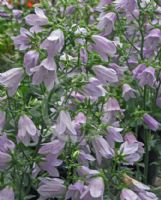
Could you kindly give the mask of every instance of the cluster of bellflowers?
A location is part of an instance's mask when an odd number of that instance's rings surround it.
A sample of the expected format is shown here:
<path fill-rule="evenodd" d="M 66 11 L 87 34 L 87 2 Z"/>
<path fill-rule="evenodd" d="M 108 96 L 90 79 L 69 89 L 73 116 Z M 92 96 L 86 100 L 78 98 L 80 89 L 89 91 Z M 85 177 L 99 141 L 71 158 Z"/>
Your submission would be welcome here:
<path fill-rule="evenodd" d="M 149 168 L 149 151 L 156 146 L 159 140 L 161 101 L 161 48 L 161 2 L 145 0 L 67 0 L 45 1 L 40 1 L 30 13 L 24 13 L 18 10 L 14 11 L 21 27 L 18 34 L 10 33 L 15 49 L 15 57 L 20 59 L 7 71 L 0 73 L 0 162 L 0 199 L 9 200 L 35 199 L 42 200 L 138 200 L 155 200 L 159 199 L 152 191 L 148 180 Z M 5 5 L 10 6 L 6 1 L 0 1 Z"/>

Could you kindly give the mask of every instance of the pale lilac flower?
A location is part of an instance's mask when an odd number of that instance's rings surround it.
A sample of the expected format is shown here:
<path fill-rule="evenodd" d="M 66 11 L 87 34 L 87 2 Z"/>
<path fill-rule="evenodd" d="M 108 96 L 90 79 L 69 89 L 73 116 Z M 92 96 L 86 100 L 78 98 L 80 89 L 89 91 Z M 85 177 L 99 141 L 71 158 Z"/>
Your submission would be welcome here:
<path fill-rule="evenodd" d="M 41 181 L 40 185 L 38 189 L 38 191 L 40 195 L 41 198 L 45 200 L 49 198 L 59 198 L 64 197 L 66 191 L 66 187 L 64 185 L 64 181 L 62 179 L 56 178 L 42 178 Z"/>
<path fill-rule="evenodd" d="M 146 65 L 144 64 L 140 64 L 131 72 L 133 73 L 133 77 L 136 79 L 139 79 L 140 74 L 146 69 Z"/>
<path fill-rule="evenodd" d="M 72 123 L 71 118 L 69 112 L 65 111 L 61 110 L 63 111 L 60 111 L 59 116 L 57 120 L 57 122 L 55 126 L 53 126 L 54 130 L 54 134 L 56 134 L 56 136 L 62 140 L 66 140 L 70 137 L 74 142 L 77 138 L 77 133 L 75 129 L 73 124 Z"/>
<path fill-rule="evenodd" d="M 108 35 L 112 32 L 114 28 L 114 24 L 116 19 L 116 14 L 114 12 L 110 12 L 102 16 L 100 16 L 99 21 L 98 25 L 97 23 L 97 28 L 102 31 L 103 31 L 103 35 Z"/>
<path fill-rule="evenodd" d="M 154 131 L 157 131 L 159 129 L 160 125 L 160 123 L 151 116 L 150 115 L 146 113 L 145 115 L 144 113 L 143 120 L 144 122 L 149 128 L 150 129 Z"/>
<path fill-rule="evenodd" d="M 136 193 L 131 190 L 126 188 L 127 189 L 123 189 L 121 192 L 120 196 L 120 200 L 139 200 L 140 199 L 141 200 Z"/>
<path fill-rule="evenodd" d="M 101 200 L 103 199 L 104 189 L 104 183 L 102 177 L 95 177 L 97 178 L 93 178 L 89 181 L 89 185 L 88 186 L 84 188 L 84 190 L 81 195 L 80 199 L 83 200 Z"/>
<path fill-rule="evenodd" d="M 115 43 L 102 36 L 98 35 L 94 35 L 93 34 L 92 39 L 94 43 L 91 46 L 91 50 L 95 51 L 99 54 L 100 54 L 101 57 L 106 60 L 108 59 L 108 56 L 114 56 L 116 52 L 116 48 L 114 44 Z"/>
<path fill-rule="evenodd" d="M 29 75 L 33 74 L 32 73 L 31 69 L 35 67 L 36 66 L 37 66 L 39 58 L 39 54 L 38 52 L 34 50 L 31 50 L 27 52 L 24 56 L 24 66 L 27 74 Z"/>
<path fill-rule="evenodd" d="M 2 131 L 5 125 L 6 119 L 6 113 L 2 111 L 0 111 L 0 133 Z"/>
<path fill-rule="evenodd" d="M 6 187 L 4 189 L 0 190 L 0 200 L 15 200 L 15 196 L 12 188 Z"/>
<path fill-rule="evenodd" d="M 14 142 L 13 141 L 8 139 L 6 134 L 5 133 L 1 136 L 0 137 L 0 151 L 5 153 L 9 153 L 10 151 L 14 150 L 15 146 Z"/>
<path fill-rule="evenodd" d="M 58 82 L 56 70 L 53 70 L 56 66 L 54 64 L 54 60 L 53 63 L 49 63 L 52 65 L 48 65 L 48 62 L 43 62 L 42 60 L 42 62 L 39 66 L 37 66 L 31 69 L 32 74 L 33 72 L 32 83 L 34 85 L 39 85 L 43 82 L 49 92 L 54 86 L 54 84 Z M 42 64 L 46 64 L 44 65 L 47 67 L 45 68 L 43 65 L 40 65 Z M 53 69 L 52 70 L 45 69 L 47 68 Z"/>
<path fill-rule="evenodd" d="M 119 79 L 121 79 L 123 77 L 124 73 L 124 72 L 128 70 L 128 67 L 127 66 L 121 67 L 123 66 L 119 66 L 115 63 L 111 63 L 110 62 L 109 67 L 115 70 L 117 74 Z"/>
<path fill-rule="evenodd" d="M 105 95 L 106 91 L 101 84 L 99 80 L 93 77 L 91 79 L 90 77 L 89 83 L 86 84 L 83 89 L 83 94 L 87 97 L 93 97 L 97 99 L 98 97 L 103 96 Z"/>
<path fill-rule="evenodd" d="M 110 146 L 106 140 L 101 136 L 96 136 L 92 141 L 92 145 L 96 155 L 96 157 L 98 164 L 101 164 L 102 160 L 102 158 L 111 159 L 114 155 L 114 151 Z"/>
<path fill-rule="evenodd" d="M 59 29 L 58 29 L 54 31 L 48 36 L 49 37 L 45 40 L 44 40 L 40 46 L 40 48 L 47 50 L 48 54 L 49 57 L 53 57 L 54 56 L 58 53 L 60 53 L 64 45 L 64 36 L 63 32 Z"/>
<path fill-rule="evenodd" d="M 119 133 L 124 130 L 122 129 L 124 128 L 112 127 L 114 126 L 109 126 L 107 127 L 108 135 L 107 133 L 106 138 L 109 144 L 113 149 L 114 147 L 114 143 L 116 142 L 120 142 L 118 143 L 123 142 L 123 138 L 121 134 Z"/>
<path fill-rule="evenodd" d="M 27 115 L 24 115 L 20 117 L 18 123 L 18 133 L 17 138 L 18 142 L 22 142 L 25 146 L 27 146 L 31 144 L 31 140 L 35 142 L 34 143 L 35 145 L 38 141 L 39 137 L 39 133 L 35 125 L 32 121 Z"/>
<path fill-rule="evenodd" d="M 131 12 L 135 9 L 136 5 L 136 1 L 134 0 L 115 0 L 114 4 L 115 4 L 116 9 L 121 10 L 125 10 L 127 12 Z"/>
<path fill-rule="evenodd" d="M 104 84 L 107 83 L 116 83 L 118 82 L 118 78 L 117 74 L 115 70 L 111 68 L 107 68 L 101 65 L 95 65 L 94 67 L 93 65 L 93 70 L 95 74 L 97 79 L 102 83 Z"/>
<path fill-rule="evenodd" d="M 0 0 L 0 4 L 1 4 L 5 6 L 9 9 L 13 9 L 13 5 L 8 2 L 8 0 Z"/>
<path fill-rule="evenodd" d="M 57 155 L 55 154 L 48 154 L 44 159 L 44 161 L 41 161 L 39 164 L 40 171 L 41 170 L 43 170 L 48 172 L 50 176 L 55 177 L 59 177 L 59 172 L 56 167 L 60 166 L 62 164 L 62 160 L 57 159 Z"/>
<path fill-rule="evenodd" d="M 122 95 L 125 100 L 126 101 L 127 101 L 133 98 L 136 98 L 137 91 L 130 86 L 131 85 L 125 84 L 123 86 L 123 91 Z"/>
<path fill-rule="evenodd" d="M 48 19 L 45 15 L 44 11 L 41 9 L 37 7 L 35 9 L 35 14 L 30 14 L 25 17 L 25 20 L 28 25 L 33 26 L 40 26 L 47 25 L 48 23 Z"/>
<path fill-rule="evenodd" d="M 12 11 L 13 15 L 15 18 L 15 19 L 19 21 L 21 19 L 23 12 L 22 10 L 15 9 L 13 10 Z"/>
<path fill-rule="evenodd" d="M 68 189 L 66 193 L 65 200 L 71 199 L 72 200 L 80 200 L 80 197 L 83 191 L 84 185 L 81 181 L 77 181 L 76 183 L 69 185 Z"/>
<path fill-rule="evenodd" d="M 158 200 L 158 198 L 154 193 L 145 191 L 146 192 L 139 192 L 138 194 L 141 199 L 142 200 Z"/>
<path fill-rule="evenodd" d="M 39 150 L 38 153 L 45 155 L 46 154 L 59 154 L 63 149 L 65 145 L 65 142 L 61 140 L 56 139 L 52 141 L 51 142 L 42 144 L 42 146 Z"/>
<path fill-rule="evenodd" d="M 79 152 L 78 161 L 79 163 L 85 165 L 83 166 L 88 166 L 89 164 L 89 160 L 91 162 L 95 161 L 95 158 L 90 154 L 88 153 L 90 152 L 86 152 L 82 150 Z"/>
<path fill-rule="evenodd" d="M 145 38 L 145 46 L 148 50 L 150 48 L 151 49 L 155 49 L 161 42 L 161 30 L 159 29 L 155 29 L 151 30 L 147 36 Z"/>
<path fill-rule="evenodd" d="M 2 171 L 8 168 L 9 166 L 9 164 L 11 160 L 11 156 L 7 153 L 1 152 L 0 150 L 0 171 Z"/>
<path fill-rule="evenodd" d="M 20 31 L 20 35 L 13 37 L 12 37 L 14 44 L 16 48 L 17 49 L 18 49 L 22 51 L 23 50 L 25 50 L 31 47 L 30 41 L 31 43 L 31 39 L 33 36 L 33 34 L 26 29 L 25 28 L 21 28 Z"/>
<path fill-rule="evenodd" d="M 98 170 L 94 170 L 90 169 L 86 166 L 82 166 L 78 168 L 77 171 L 80 177 L 83 177 L 90 178 L 99 174 L 100 172 Z"/>
<path fill-rule="evenodd" d="M 153 86 L 156 81 L 155 73 L 155 69 L 153 67 L 149 67 L 144 70 L 142 72 L 139 76 L 138 79 L 139 77 L 139 84 L 141 87 L 145 87 L 143 86 L 147 85 L 151 87 L 153 87 Z"/>
<path fill-rule="evenodd" d="M 23 78 L 24 70 L 21 68 L 13 68 L 3 73 L 0 73 L 0 84 L 7 88 L 8 94 L 9 96 L 13 96 L 16 92 L 20 83 L 20 82 Z"/>

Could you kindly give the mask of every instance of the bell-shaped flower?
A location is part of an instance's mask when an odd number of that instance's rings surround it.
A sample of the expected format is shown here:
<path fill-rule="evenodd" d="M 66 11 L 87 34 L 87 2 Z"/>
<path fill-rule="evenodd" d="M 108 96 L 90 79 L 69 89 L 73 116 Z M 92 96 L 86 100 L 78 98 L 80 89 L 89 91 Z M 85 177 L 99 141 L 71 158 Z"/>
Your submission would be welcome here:
<path fill-rule="evenodd" d="M 17 138 L 18 142 L 22 142 L 25 146 L 27 146 L 31 144 L 31 140 L 35 143 L 33 144 L 37 144 L 39 137 L 39 132 L 36 127 L 32 120 L 26 115 L 24 115 L 20 117 L 18 123 L 18 133 Z"/>
<path fill-rule="evenodd" d="M 105 36 L 110 34 L 113 30 L 114 28 L 114 24 L 116 20 L 116 14 L 114 12 L 110 12 L 102 16 L 100 16 L 99 21 L 98 25 L 97 23 L 97 28 L 102 31 L 103 31 L 103 35 Z"/>
<path fill-rule="evenodd" d="M 6 119 L 6 113 L 2 111 L 0 111 L 0 133 L 2 131 L 5 125 Z"/>
<path fill-rule="evenodd" d="M 96 157 L 98 164 L 101 164 L 102 160 L 102 158 L 111 159 L 114 155 L 114 151 L 110 146 L 106 140 L 101 136 L 96 136 L 92 141 L 92 146 L 95 152 L 96 156 Z"/>
<path fill-rule="evenodd" d="M 47 37 L 48 38 L 44 40 L 40 46 L 40 48 L 47 50 L 48 56 L 51 57 L 55 56 L 58 53 L 60 53 L 64 45 L 64 36 L 63 32 L 59 29 L 58 29 L 54 31 Z"/>
<path fill-rule="evenodd" d="M 160 125 L 160 123 L 151 116 L 150 115 L 146 113 L 145 115 L 144 113 L 143 119 L 144 123 L 148 126 L 148 128 L 154 131 L 157 131 L 159 129 Z"/>
<path fill-rule="evenodd" d="M 7 88 L 8 94 L 9 96 L 13 96 L 16 92 L 20 83 L 20 82 L 23 78 L 24 70 L 21 68 L 13 68 L 3 73 L 0 73 L 0 85 L 1 85 Z"/>
<path fill-rule="evenodd" d="M 5 153 L 9 153 L 10 151 L 14 150 L 15 146 L 14 142 L 12 140 L 8 139 L 6 134 L 2 134 L 4 135 L 0 136 L 0 151 Z"/>
<path fill-rule="evenodd" d="M 98 35 L 92 35 L 93 44 L 91 46 L 91 50 L 95 51 L 105 60 L 109 59 L 108 58 L 108 56 L 114 56 L 116 53 L 116 46 L 115 48 L 114 42 L 113 42 L 102 36 Z"/>
<path fill-rule="evenodd" d="M 123 10 L 127 12 L 131 12 L 135 9 L 136 5 L 136 0 L 115 0 L 114 4 L 115 4 L 116 9 L 121 10 Z"/>
<path fill-rule="evenodd" d="M 6 187 L 4 189 L 0 190 L 0 199 L 3 200 L 15 200 L 15 196 L 12 188 Z"/>
<path fill-rule="evenodd" d="M 124 75 L 124 74 L 128 69 L 128 67 L 126 66 L 123 67 L 118 65 L 115 63 L 111 63 L 110 62 L 109 67 L 115 70 L 119 79 L 121 79 Z"/>
<path fill-rule="evenodd" d="M 122 129 L 124 128 L 112 127 L 114 126 L 109 126 L 107 127 L 108 135 L 107 133 L 106 138 L 109 144 L 113 149 L 114 147 L 115 142 L 120 142 L 118 143 L 123 142 L 123 138 L 121 134 L 119 133 L 124 130 Z"/>
<path fill-rule="evenodd" d="M 97 97 L 104 96 L 106 92 L 106 91 L 103 87 L 99 80 L 93 77 L 91 78 L 90 78 L 89 82 L 84 86 L 83 91 L 84 96 L 93 98 L 93 100 L 99 98 Z"/>
<path fill-rule="evenodd" d="M 7 153 L 1 152 L 0 150 L 0 171 L 2 171 L 8 168 L 11 160 L 11 156 Z"/>
<path fill-rule="evenodd" d="M 64 185 L 64 181 L 62 179 L 56 178 L 42 178 L 41 181 L 40 185 L 38 189 L 38 193 L 39 193 L 41 198 L 45 200 L 49 198 L 61 198 L 65 196 L 66 188 Z"/>
<path fill-rule="evenodd" d="M 102 178 L 103 177 L 95 177 L 97 178 L 93 178 L 89 181 L 89 185 L 88 186 L 84 188 L 84 190 L 81 195 L 80 199 L 83 200 L 89 200 L 87 199 L 91 200 L 93 199 L 94 200 L 101 200 L 103 199 L 104 191 L 104 182 Z"/>
<path fill-rule="evenodd" d="M 146 85 L 151 86 L 149 87 L 153 87 L 154 83 L 155 84 L 156 80 L 155 73 L 155 69 L 153 67 L 149 67 L 144 70 L 143 71 L 139 76 L 139 84 L 142 88 L 143 87 Z"/>
<path fill-rule="evenodd" d="M 156 100 L 156 104 L 160 109 L 161 107 L 161 97 L 158 97 Z"/>
<path fill-rule="evenodd" d="M 46 154 L 60 154 L 60 152 L 64 149 L 65 143 L 65 142 L 61 140 L 56 139 L 52 141 L 51 142 L 42 144 L 42 146 L 39 150 L 38 153 L 45 155 Z"/>
<path fill-rule="evenodd" d="M 33 74 L 32 81 L 33 85 L 39 85 L 43 82 L 49 92 L 54 86 L 54 84 L 58 82 L 56 70 L 56 66 L 55 62 L 52 58 L 50 59 L 46 59 L 42 61 L 40 65 L 35 67 L 31 69 L 31 71 Z M 51 70 L 48 70 L 49 69 Z"/>
<path fill-rule="evenodd" d="M 146 65 L 144 64 L 139 64 L 134 70 L 133 68 L 132 74 L 133 72 L 133 77 L 138 80 L 139 80 L 140 74 L 146 69 Z"/>
<path fill-rule="evenodd" d="M 88 55 L 87 51 L 83 46 L 80 50 L 80 60 L 81 60 L 83 65 L 87 64 L 88 60 Z"/>
<path fill-rule="evenodd" d="M 37 7 L 35 9 L 35 14 L 30 14 L 25 17 L 25 20 L 28 25 L 33 26 L 40 26 L 47 25 L 48 23 L 48 19 L 45 15 L 44 11 L 41 9 Z"/>
<path fill-rule="evenodd" d="M 65 200 L 71 199 L 72 200 L 80 200 L 80 197 L 82 193 L 84 188 L 84 184 L 80 181 L 77 181 L 76 183 L 69 185 L 68 189 L 66 193 Z"/>
<path fill-rule="evenodd" d="M 145 48 L 150 49 L 156 49 L 156 48 L 160 43 L 161 45 L 161 30 L 159 29 L 152 29 L 149 33 L 145 38 Z"/>
<path fill-rule="evenodd" d="M 158 198 L 154 193 L 145 191 L 143 192 L 139 192 L 138 194 L 141 200 L 160 200 Z"/>
<path fill-rule="evenodd" d="M 98 170 L 94 170 L 90 169 L 86 166 L 82 166 L 78 168 L 77 171 L 79 175 L 79 176 L 83 177 L 90 178 L 99 174 L 100 172 Z"/>
<path fill-rule="evenodd" d="M 34 50 L 31 50 L 27 52 L 24 57 L 24 66 L 27 74 L 30 75 L 34 72 L 31 71 L 31 69 L 37 66 L 39 58 L 39 54 L 38 52 Z"/>
<path fill-rule="evenodd" d="M 120 200 L 141 200 L 136 193 L 129 189 L 125 188 L 121 191 L 120 198 Z"/>
<path fill-rule="evenodd" d="M 58 117 L 56 125 L 52 128 L 54 128 L 54 134 L 56 134 L 56 136 L 62 140 L 67 140 L 69 136 L 74 142 L 77 138 L 77 133 L 75 129 L 73 124 L 72 123 L 71 118 L 69 112 L 65 111 L 61 110 L 63 111 L 60 111 L 59 117 Z"/>
<path fill-rule="evenodd" d="M 93 70 L 95 74 L 97 79 L 102 83 L 104 84 L 107 83 L 116 83 L 118 82 L 118 78 L 117 73 L 114 69 L 111 68 L 107 68 L 101 65 L 95 65 L 97 66 L 93 66 Z"/>
<path fill-rule="evenodd" d="M 18 49 L 22 51 L 23 50 L 25 50 L 31 47 L 31 39 L 33 36 L 33 34 L 26 29 L 25 28 L 21 28 L 20 31 L 20 35 L 13 37 L 12 38 L 16 49 Z"/>
<path fill-rule="evenodd" d="M 133 98 L 136 98 L 137 91 L 130 86 L 131 85 L 125 84 L 124 83 L 123 88 L 122 96 L 125 100 L 126 101 L 127 101 Z"/>

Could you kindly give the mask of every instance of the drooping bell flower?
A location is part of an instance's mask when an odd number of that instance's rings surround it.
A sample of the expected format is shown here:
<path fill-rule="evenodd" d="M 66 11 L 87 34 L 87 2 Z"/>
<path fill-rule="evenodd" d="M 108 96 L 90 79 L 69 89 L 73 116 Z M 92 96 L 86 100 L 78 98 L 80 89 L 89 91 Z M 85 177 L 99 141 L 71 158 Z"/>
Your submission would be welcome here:
<path fill-rule="evenodd" d="M 48 19 L 45 15 L 44 11 L 41 9 L 37 7 L 35 9 L 35 14 L 30 14 L 25 17 L 25 20 L 28 25 L 33 26 L 43 26 L 48 24 Z"/>
<path fill-rule="evenodd" d="M 59 29 L 58 29 L 54 31 L 47 37 L 48 38 L 44 40 L 40 46 L 40 48 L 47 50 L 48 56 L 48 57 L 52 57 L 54 56 L 61 51 L 64 45 L 64 36 L 63 32 Z"/>
<path fill-rule="evenodd" d="M 34 50 L 31 50 L 27 52 L 24 57 L 24 66 L 27 74 L 30 75 L 34 72 L 31 71 L 31 69 L 37 66 L 39 57 L 39 53 L 38 52 Z"/>
<path fill-rule="evenodd" d="M 7 90 L 9 96 L 13 96 L 16 92 L 20 83 L 20 82 L 23 78 L 24 70 L 21 68 L 13 68 L 3 73 L 0 73 L 0 84 L 8 89 Z"/>
<path fill-rule="evenodd" d="M 133 73 L 133 77 L 138 80 L 139 80 L 139 77 L 142 72 L 146 69 L 146 65 L 144 64 L 140 64 L 131 72 Z"/>
<path fill-rule="evenodd" d="M 149 33 L 145 38 L 145 48 L 150 49 L 155 49 L 161 42 L 161 30 L 159 29 L 152 29 Z"/>
<path fill-rule="evenodd" d="M 87 64 L 88 60 L 88 54 L 86 49 L 85 48 L 81 48 L 80 51 L 80 58 L 82 62 L 83 65 Z"/>
<path fill-rule="evenodd" d="M 99 18 L 99 23 L 97 24 L 97 28 L 102 31 L 103 31 L 103 35 L 105 36 L 110 34 L 110 32 L 111 34 L 114 28 L 114 24 L 116 19 L 116 14 L 114 12 L 110 12 L 104 15 Z"/>
<path fill-rule="evenodd" d="M 138 79 L 139 77 L 139 84 L 141 87 L 145 87 L 143 86 L 147 85 L 151 87 L 153 87 L 153 86 L 156 81 L 155 73 L 155 69 L 153 67 L 149 67 L 144 70 L 142 72 L 139 76 Z"/>
<path fill-rule="evenodd" d="M 5 125 L 6 119 L 6 113 L 2 111 L 0 111 L 0 133 L 2 131 Z"/>
<path fill-rule="evenodd" d="M 154 193 L 145 191 L 143 192 L 139 192 L 138 195 L 139 196 L 141 200 L 160 200 L 158 198 Z"/>
<path fill-rule="evenodd" d="M 107 6 L 112 3 L 112 0 L 100 0 L 100 1 L 97 7 L 97 10 L 101 12 L 105 7 L 106 6 Z"/>
<path fill-rule="evenodd" d="M 113 42 L 102 36 L 98 35 L 92 35 L 92 38 L 93 42 L 91 46 L 91 50 L 94 51 L 95 51 L 103 58 L 101 59 L 108 60 L 108 56 L 114 56 L 116 52 L 116 48 Z"/>
<path fill-rule="evenodd" d="M 141 200 L 136 193 L 129 189 L 125 188 L 123 189 L 122 190 L 120 196 L 120 200 Z"/>
<path fill-rule="evenodd" d="M 118 78 L 117 74 L 115 70 L 111 68 L 107 68 L 101 65 L 95 65 L 94 67 L 93 65 L 93 70 L 95 74 L 97 79 L 102 83 L 104 84 L 107 83 L 116 83 L 118 82 Z"/>
<path fill-rule="evenodd" d="M 15 196 L 12 188 L 8 187 L 3 188 L 5 189 L 0 190 L 0 199 L 3 200 L 15 200 Z"/>
<path fill-rule="evenodd" d="M 55 126 L 53 126 L 54 130 L 55 137 L 57 134 L 57 137 L 64 141 L 65 140 L 66 140 L 70 137 L 74 142 L 77 138 L 77 133 L 75 129 L 73 124 L 72 123 L 71 118 L 69 112 L 65 111 L 61 110 L 63 111 L 60 111 L 59 116 L 57 120 L 57 122 Z"/>
<path fill-rule="evenodd" d="M 13 12 L 12 13 L 15 18 L 18 22 L 21 21 L 22 16 L 23 12 L 22 10 L 15 9 L 11 11 Z"/>
<path fill-rule="evenodd" d="M 32 120 L 26 115 L 24 115 L 20 117 L 18 123 L 18 133 L 17 138 L 18 142 L 22 142 L 25 146 L 27 146 L 31 144 L 31 140 L 35 143 L 33 144 L 37 144 L 39 137 L 39 132 L 36 127 Z"/>
<path fill-rule="evenodd" d="M 121 134 L 119 133 L 124 130 L 123 129 L 123 128 L 114 127 L 112 126 L 108 126 L 107 129 L 108 135 L 107 133 L 106 138 L 109 144 L 113 149 L 114 147 L 114 143 L 116 142 L 120 142 L 118 143 L 123 142 L 123 138 Z"/>
<path fill-rule="evenodd" d="M 80 200 L 80 197 L 82 193 L 84 188 L 84 184 L 80 181 L 77 181 L 76 183 L 69 185 L 68 189 L 66 193 L 65 200 L 71 199 L 72 200 Z"/>
<path fill-rule="evenodd" d="M 110 146 L 106 140 L 101 136 L 96 136 L 92 141 L 92 145 L 96 155 L 96 157 L 98 164 L 101 164 L 102 160 L 102 158 L 111 159 L 114 155 L 114 151 Z"/>
<path fill-rule="evenodd" d="M 32 84 L 35 85 L 40 85 L 41 83 L 45 83 L 44 84 L 48 91 L 50 91 L 54 86 L 54 84 L 58 82 L 56 70 L 53 69 L 56 69 L 55 63 L 53 59 L 51 58 L 52 59 L 51 62 L 46 61 L 48 60 L 43 60 L 41 64 L 40 65 L 35 67 L 31 69 L 32 74 L 33 72 L 32 80 Z M 48 68 L 52 70 L 50 70 L 46 69 Z M 44 66 L 45 64 L 45 68 Z"/>
<path fill-rule="evenodd" d="M 64 181 L 62 179 L 56 178 L 42 178 L 41 181 L 40 185 L 38 189 L 39 190 L 37 190 L 40 195 L 41 198 L 45 200 L 49 198 L 60 198 L 64 197 L 66 191 L 66 187 L 64 185 Z"/>
<path fill-rule="evenodd" d="M 81 177 L 86 177 L 87 179 L 97 175 L 100 173 L 98 170 L 94 170 L 89 168 L 90 167 L 84 166 L 80 166 L 77 170 L 78 175 Z"/>
<path fill-rule="evenodd" d="M 57 159 L 58 155 L 54 154 L 51 154 L 51 153 L 47 155 L 46 156 L 38 165 L 40 169 L 40 170 L 47 171 L 51 177 L 59 177 L 59 172 L 57 168 L 56 167 L 60 166 L 62 164 L 62 160 Z"/>
<path fill-rule="evenodd" d="M 31 47 L 31 39 L 33 36 L 33 34 L 26 29 L 25 28 L 21 28 L 20 31 L 20 35 L 13 37 L 12 38 L 13 41 L 16 49 L 18 49 L 22 51 L 27 49 Z"/>
<path fill-rule="evenodd" d="M 90 155 L 88 151 L 88 153 L 82 150 L 79 152 L 78 160 L 78 164 L 79 163 L 85 166 L 89 166 L 89 162 L 91 162 L 95 161 L 95 159 L 91 154 Z"/>
<path fill-rule="evenodd" d="M 0 137 L 0 151 L 5 153 L 9 153 L 10 151 L 14 150 L 15 146 L 14 142 L 12 140 L 8 139 L 6 134 L 5 133 L 1 136 Z"/>
<path fill-rule="evenodd" d="M 127 12 L 131 12 L 135 9 L 136 5 L 136 0 L 115 0 L 114 4 L 115 4 L 116 9 L 121 10 L 123 10 Z"/>
<path fill-rule="evenodd" d="M 65 142 L 61 140 L 56 139 L 52 141 L 51 142 L 42 144 L 42 146 L 39 150 L 38 153 L 45 155 L 48 154 L 60 154 L 60 153 L 63 149 L 65 145 Z"/>
<path fill-rule="evenodd" d="M 99 80 L 95 78 L 91 77 L 93 78 L 90 78 L 89 82 L 84 86 L 82 94 L 83 92 L 84 96 L 89 97 L 93 97 L 94 100 L 94 98 L 96 99 L 101 96 L 104 96 L 106 92 L 106 91 L 103 87 Z"/>
<path fill-rule="evenodd" d="M 0 150 L 0 171 L 2 171 L 8 168 L 9 166 L 9 164 L 11 160 L 11 156 L 7 153 L 1 152 Z"/>
<path fill-rule="evenodd" d="M 89 185 L 88 186 L 84 188 L 84 190 L 81 195 L 80 199 L 83 200 L 93 199 L 94 200 L 101 200 L 103 199 L 104 191 L 104 182 L 102 177 L 95 177 L 97 178 L 93 178 L 89 181 Z"/>
<path fill-rule="evenodd" d="M 125 100 L 126 101 L 127 101 L 133 98 L 136 98 L 137 91 L 130 86 L 131 85 L 125 84 L 124 83 L 123 88 L 122 96 Z"/>
<path fill-rule="evenodd" d="M 144 123 L 148 126 L 148 128 L 154 131 L 157 131 L 159 129 L 160 125 L 160 123 L 151 116 L 150 115 L 146 113 L 145 115 L 144 113 L 143 119 Z"/>
<path fill-rule="evenodd" d="M 119 66 L 115 63 L 111 63 L 110 62 L 109 67 L 115 70 L 119 79 L 120 80 L 123 76 L 126 70 L 127 72 L 128 68 L 127 66 L 121 67 L 123 66 Z"/>

